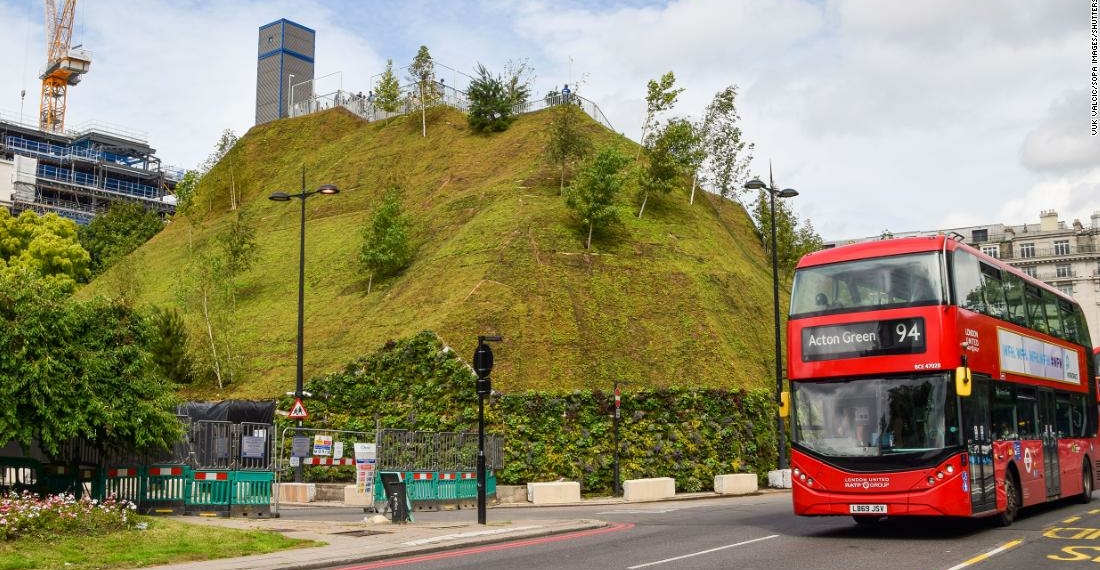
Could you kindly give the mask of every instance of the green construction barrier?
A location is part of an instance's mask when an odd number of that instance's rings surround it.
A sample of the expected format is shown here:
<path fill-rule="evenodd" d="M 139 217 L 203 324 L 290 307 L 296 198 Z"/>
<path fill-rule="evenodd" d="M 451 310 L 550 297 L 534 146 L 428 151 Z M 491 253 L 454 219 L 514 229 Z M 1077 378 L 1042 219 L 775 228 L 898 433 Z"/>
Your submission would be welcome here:
<path fill-rule="evenodd" d="M 229 516 L 232 494 L 232 484 L 229 476 L 231 472 L 224 470 L 197 470 L 186 480 L 184 510 L 184 514 L 203 516 Z"/>
<path fill-rule="evenodd" d="M 78 476 L 77 469 L 71 465 L 61 464 L 46 464 L 41 467 L 42 480 L 42 489 L 46 495 L 57 495 L 70 493 L 79 499 L 81 495 L 79 486 L 77 482 Z"/>
<path fill-rule="evenodd" d="M 272 491 L 274 480 L 274 473 L 258 471 L 236 471 L 229 474 L 233 493 L 230 502 L 230 516 L 253 516 L 262 517 L 271 515 Z"/>
<path fill-rule="evenodd" d="M 138 510 L 144 514 L 183 514 L 187 487 L 187 482 L 192 473 L 188 466 L 180 464 L 151 465 L 145 471 L 144 495 L 138 505 Z"/>
<path fill-rule="evenodd" d="M 144 469 L 136 466 L 128 466 L 126 467 L 113 467 L 105 469 L 100 472 L 101 484 L 94 487 L 101 491 L 101 495 L 93 495 L 93 498 L 100 500 L 110 499 L 127 500 L 139 506 L 144 496 L 144 488 L 145 480 Z"/>
<path fill-rule="evenodd" d="M 415 510 L 425 510 L 444 505 L 456 505 L 462 508 L 476 508 L 477 490 L 477 481 L 475 472 L 417 472 L 401 472 L 406 488 L 406 493 Z M 386 502 L 386 498 L 381 480 L 381 471 L 375 474 L 374 489 L 374 502 Z M 495 473 L 488 471 L 486 481 L 486 496 L 495 496 L 497 484 Z"/>
<path fill-rule="evenodd" d="M 0 459 L 0 494 L 6 494 L 12 492 L 21 494 L 25 492 L 39 494 L 41 490 L 42 472 L 42 464 L 35 459 L 7 457 Z"/>

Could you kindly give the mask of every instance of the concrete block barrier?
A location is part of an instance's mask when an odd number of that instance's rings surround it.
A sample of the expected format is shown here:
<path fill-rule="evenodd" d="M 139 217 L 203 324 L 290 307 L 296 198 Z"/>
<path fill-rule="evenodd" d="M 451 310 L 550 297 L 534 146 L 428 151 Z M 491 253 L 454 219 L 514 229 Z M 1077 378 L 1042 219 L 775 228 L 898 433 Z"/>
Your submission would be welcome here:
<path fill-rule="evenodd" d="M 374 504 L 374 499 L 373 494 L 363 494 L 357 493 L 357 485 L 352 484 L 343 486 L 343 503 L 348 506 L 353 506 L 372 507 Z"/>
<path fill-rule="evenodd" d="M 768 485 L 772 488 L 779 488 L 790 489 L 792 485 L 791 482 L 791 469 L 783 469 L 781 470 L 777 470 L 769 471 L 768 476 Z"/>
<path fill-rule="evenodd" d="M 635 479 L 623 481 L 623 496 L 626 501 L 643 501 L 656 500 L 675 497 L 675 479 L 668 477 L 660 478 Z"/>
<path fill-rule="evenodd" d="M 559 482 L 536 482 L 527 484 L 527 501 L 535 504 L 556 504 L 581 502 L 580 482 L 561 481 Z"/>
<path fill-rule="evenodd" d="M 714 490 L 717 494 L 724 495 L 740 495 L 756 493 L 758 490 L 758 482 L 756 474 L 722 474 L 714 476 Z"/>
<path fill-rule="evenodd" d="M 289 483 L 281 482 L 278 484 L 279 502 L 300 503 L 308 503 L 314 501 L 317 495 L 316 484 L 310 483 Z"/>

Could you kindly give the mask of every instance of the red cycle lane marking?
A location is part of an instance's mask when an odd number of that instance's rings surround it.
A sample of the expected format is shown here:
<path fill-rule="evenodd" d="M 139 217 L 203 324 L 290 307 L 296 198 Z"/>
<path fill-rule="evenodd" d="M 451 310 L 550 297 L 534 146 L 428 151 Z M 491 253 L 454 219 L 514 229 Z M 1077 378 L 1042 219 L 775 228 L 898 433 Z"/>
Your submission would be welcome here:
<path fill-rule="evenodd" d="M 626 530 L 633 528 L 635 524 L 617 524 L 609 527 L 550 536 L 455 550 L 404 558 L 380 561 L 363 565 L 343 567 L 342 570 L 370 570 L 380 568 L 386 568 L 423 562 L 434 561 L 481 553 L 511 549 L 585 537 Z"/>

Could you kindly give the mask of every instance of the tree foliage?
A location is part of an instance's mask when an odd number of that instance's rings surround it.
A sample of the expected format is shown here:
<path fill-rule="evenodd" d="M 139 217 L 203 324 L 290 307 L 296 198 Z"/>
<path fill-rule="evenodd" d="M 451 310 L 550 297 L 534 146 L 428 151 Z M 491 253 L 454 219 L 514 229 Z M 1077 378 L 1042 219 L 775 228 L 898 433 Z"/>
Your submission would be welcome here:
<path fill-rule="evenodd" d="M 675 78 L 673 71 L 668 71 L 658 80 L 650 80 L 647 84 L 647 95 L 646 99 L 647 107 L 646 117 L 643 125 L 640 139 L 644 146 L 649 130 L 654 126 L 659 113 L 673 109 L 679 94 L 683 92 L 684 88 L 674 88 Z"/>
<path fill-rule="evenodd" d="M 787 199 L 775 199 L 775 211 L 776 249 L 778 265 L 781 271 L 788 273 L 792 272 L 799 259 L 806 254 L 821 249 L 823 242 L 821 236 L 816 233 L 810 220 L 801 221 L 789 204 Z M 769 257 L 772 251 L 771 234 L 772 223 L 771 208 L 771 195 L 765 190 L 760 190 L 752 209 L 752 216 L 758 235 Z"/>
<path fill-rule="evenodd" d="M 642 216 L 650 193 L 669 193 L 674 189 L 677 179 L 689 172 L 697 161 L 698 137 L 695 127 L 690 121 L 679 118 L 672 118 L 662 128 L 652 131 L 645 142 L 644 151 L 646 162 L 640 172 L 640 189 L 643 195 L 638 217 Z"/>
<path fill-rule="evenodd" d="M 114 202 L 106 213 L 95 217 L 89 224 L 78 229 L 79 242 L 90 254 L 90 269 L 93 276 L 99 274 L 120 258 L 132 252 L 159 232 L 165 225 L 157 213 L 137 203 L 129 202 Z"/>
<path fill-rule="evenodd" d="M 393 60 L 388 59 L 386 68 L 382 74 L 376 89 L 374 102 L 380 109 L 389 114 L 395 113 L 398 109 L 400 98 L 400 84 L 393 70 Z"/>
<path fill-rule="evenodd" d="M 364 242 L 359 255 L 360 263 L 368 278 L 368 294 L 370 291 L 375 277 L 381 278 L 393 275 L 405 268 L 412 259 L 413 253 L 409 238 L 410 219 L 403 213 L 401 205 L 401 191 L 397 185 L 391 185 L 384 194 L 380 205 L 362 231 Z"/>
<path fill-rule="evenodd" d="M 528 101 L 531 93 L 531 86 L 534 81 L 534 68 L 525 59 L 517 61 L 511 59 L 504 65 L 503 82 L 508 101 L 511 106 L 521 105 Z"/>
<path fill-rule="evenodd" d="M 544 149 L 544 155 L 547 161 L 560 168 L 560 180 L 559 193 L 564 193 L 567 166 L 571 161 L 584 157 L 591 149 L 591 141 L 587 132 L 582 129 L 582 111 L 575 105 L 557 105 L 551 111 L 552 117 L 547 134 Z"/>
<path fill-rule="evenodd" d="M 189 260 L 176 283 L 177 302 L 189 313 L 200 316 L 204 336 L 201 349 L 192 351 L 197 378 L 213 376 L 219 389 L 235 381 L 242 365 L 239 347 L 241 342 L 237 320 L 237 301 L 240 287 L 238 279 L 252 268 L 256 257 L 255 229 L 243 215 L 238 214 L 232 223 L 217 234 L 214 244 L 198 251 L 191 249 Z"/>
<path fill-rule="evenodd" d="M 164 377 L 176 384 L 189 384 L 193 381 L 194 363 L 189 350 L 189 337 L 183 317 L 175 308 L 151 307 L 149 311 L 149 322 L 154 332 L 151 338 L 149 347 L 153 360 Z"/>
<path fill-rule="evenodd" d="M 566 193 L 566 204 L 582 221 L 587 227 L 587 235 L 584 248 L 590 249 L 593 231 L 595 227 L 617 219 L 618 211 L 615 205 L 616 197 L 624 182 L 623 170 L 628 163 L 628 159 L 614 147 L 607 146 L 602 148 L 589 160 L 581 165 L 578 175 Z"/>
<path fill-rule="evenodd" d="M 15 440 L 26 448 L 37 442 L 50 456 L 57 456 L 65 443 L 76 437 L 86 437 L 105 447 L 129 449 L 163 449 L 177 441 L 182 432 L 171 408 L 175 402 L 172 389 L 157 372 L 148 348 L 153 332 L 145 319 L 125 304 L 99 298 L 86 302 L 72 301 L 62 283 L 42 277 L 28 268 L 20 268 L 0 273 L 0 348 L 0 378 L 0 446 Z"/>
<path fill-rule="evenodd" d="M 52 213 L 41 216 L 32 211 L 24 211 L 17 217 L 12 217 L 6 208 L 0 208 L 0 270 L 22 268 L 30 269 L 39 275 L 56 281 L 70 292 L 74 290 L 77 282 L 86 280 L 91 276 L 90 268 L 91 258 L 79 241 L 76 223 Z"/>
<path fill-rule="evenodd" d="M 214 149 L 199 167 L 198 171 L 200 175 L 204 175 L 214 168 L 232 149 L 235 146 L 239 139 L 232 129 L 224 129 L 214 147 Z"/>
<path fill-rule="evenodd" d="M 435 79 L 434 63 L 427 46 L 421 45 L 413 61 L 408 67 L 410 78 L 414 85 L 414 92 L 411 94 L 422 113 L 422 136 L 426 136 L 426 108 L 434 103 L 440 96 Z"/>
<path fill-rule="evenodd" d="M 744 141 L 736 106 L 737 86 L 731 85 L 718 92 L 708 106 L 700 130 L 700 137 L 705 156 L 702 166 L 705 179 L 722 197 L 740 199 L 749 164 L 752 159 L 753 144 Z"/>
<path fill-rule="evenodd" d="M 181 179 L 174 188 L 174 194 L 176 198 L 176 206 L 175 210 L 176 214 L 183 215 L 189 219 L 194 210 L 195 200 L 195 193 L 202 174 L 197 170 L 192 169 L 186 171 Z"/>
<path fill-rule="evenodd" d="M 501 77 L 492 75 L 484 65 L 479 63 L 476 71 L 477 77 L 470 81 L 467 94 L 469 101 L 469 107 L 467 115 L 469 125 L 475 130 L 481 132 L 497 132 L 506 130 L 512 120 L 512 103 Z"/>

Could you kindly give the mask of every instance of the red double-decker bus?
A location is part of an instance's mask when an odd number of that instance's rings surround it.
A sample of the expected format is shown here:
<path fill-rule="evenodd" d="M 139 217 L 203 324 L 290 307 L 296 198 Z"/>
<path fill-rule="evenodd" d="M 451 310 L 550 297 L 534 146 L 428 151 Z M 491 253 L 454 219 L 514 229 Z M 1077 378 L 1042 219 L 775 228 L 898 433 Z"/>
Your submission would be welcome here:
<path fill-rule="evenodd" d="M 1022 507 L 1067 497 L 1090 501 L 1100 466 L 1097 433 L 1097 391 L 1092 346 L 1083 312 L 1073 299 L 952 237 L 942 235 L 861 243 L 813 253 L 800 260 L 794 277 L 787 335 L 790 392 L 792 492 L 795 514 L 811 516 L 852 516 L 861 525 L 896 516 L 998 517 L 1001 524 L 1010 525 Z"/>

